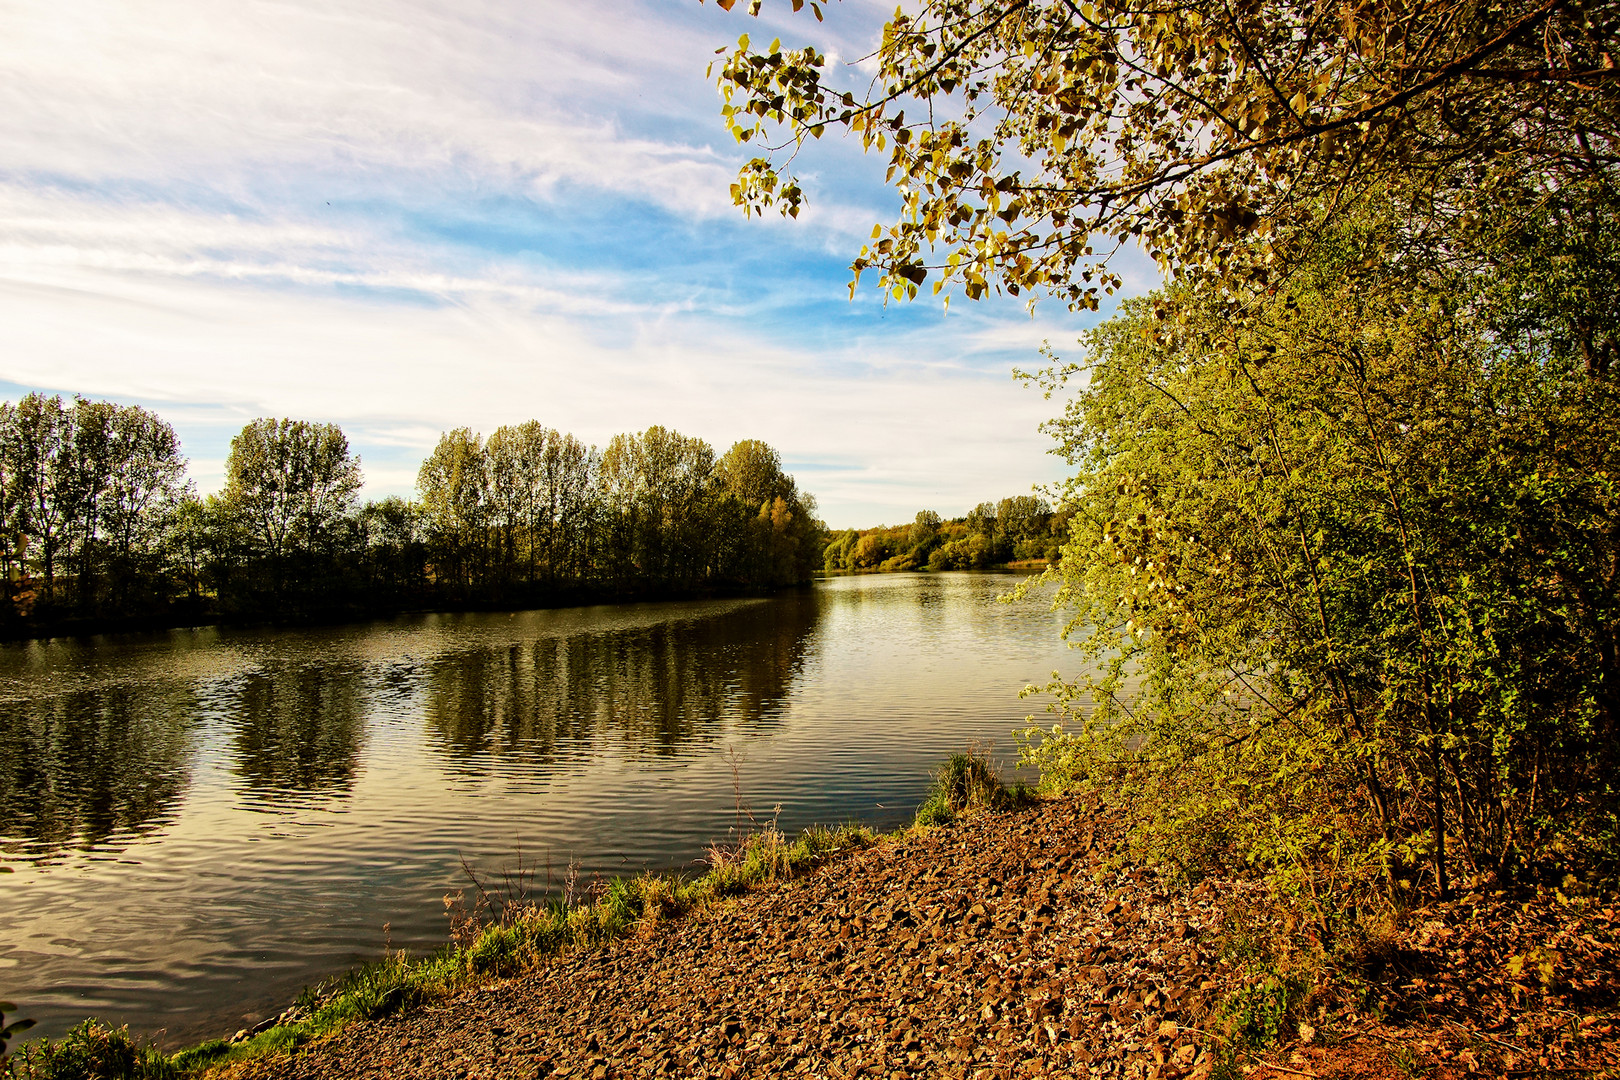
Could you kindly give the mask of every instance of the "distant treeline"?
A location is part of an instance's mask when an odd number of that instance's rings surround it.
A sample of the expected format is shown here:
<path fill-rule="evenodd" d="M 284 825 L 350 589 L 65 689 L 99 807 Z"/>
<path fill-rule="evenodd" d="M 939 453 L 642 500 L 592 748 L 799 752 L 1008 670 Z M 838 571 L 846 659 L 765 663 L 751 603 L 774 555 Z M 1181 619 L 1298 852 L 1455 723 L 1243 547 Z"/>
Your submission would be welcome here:
<path fill-rule="evenodd" d="M 980 569 L 1016 561 L 1046 559 L 1055 562 L 1066 531 L 1066 518 L 1036 496 L 1016 496 L 994 503 L 982 502 L 965 516 L 944 521 L 936 511 L 921 510 L 911 524 L 829 534 L 822 552 L 825 570 L 879 570 L 883 571 Z"/>
<path fill-rule="evenodd" d="M 222 619 L 325 618 L 422 607 L 486 607 L 602 597 L 766 590 L 807 580 L 820 561 L 822 532 L 813 497 L 798 490 L 773 448 L 754 439 L 737 442 L 721 457 L 705 442 L 658 426 L 614 437 L 603 451 L 534 421 L 499 428 L 486 439 L 464 427 L 445 434 L 419 471 L 416 501 L 395 497 L 359 504 L 360 463 L 337 425 L 289 420 L 255 419 L 232 440 L 222 492 L 199 499 L 173 427 L 148 410 L 105 402 L 30 394 L 15 404 L 0 403 L 0 565 L 9 588 L 0 623 L 13 636 L 58 627 Z"/>

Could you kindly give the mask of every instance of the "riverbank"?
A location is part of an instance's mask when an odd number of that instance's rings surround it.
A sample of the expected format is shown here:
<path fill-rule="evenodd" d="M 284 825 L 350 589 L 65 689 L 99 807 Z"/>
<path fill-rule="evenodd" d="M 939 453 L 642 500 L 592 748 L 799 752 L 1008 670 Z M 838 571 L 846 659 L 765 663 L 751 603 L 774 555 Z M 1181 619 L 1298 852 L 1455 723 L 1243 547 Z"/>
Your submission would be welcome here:
<path fill-rule="evenodd" d="M 687 590 L 668 586 L 529 589 L 514 587 L 495 595 L 472 598 L 449 598 L 424 595 L 387 603 L 310 606 L 296 598 L 272 609 L 244 611 L 222 610 L 205 602 L 194 604 L 179 603 L 164 611 L 124 616 L 96 617 L 73 615 L 42 619 L 0 618 L 0 644 L 185 630 L 218 629 L 246 630 L 323 628 L 430 615 L 481 614 L 549 610 L 610 605 L 767 597 L 810 587 L 810 580 L 766 588 L 725 582 Z"/>
<path fill-rule="evenodd" d="M 1409 913 L 1376 939 L 1325 946 L 1252 882 L 1208 879 L 1192 887 L 1133 862 L 1120 814 L 1059 798 L 1016 810 L 971 815 L 945 827 L 906 831 L 823 861 L 809 872 L 671 921 L 653 922 L 603 947 L 564 954 L 516 977 L 483 979 L 455 997 L 350 1025 L 291 1054 L 229 1064 L 214 1073 L 221 1078 L 495 1077 L 743 1076 L 862 1076 L 1381 1077 L 1496 1075 L 1620 1075 L 1615 1004 L 1620 995 L 1620 922 L 1600 900 L 1555 894 L 1466 896 L 1442 907 Z"/>
<path fill-rule="evenodd" d="M 1032 575 L 1045 571 L 1049 564 L 1047 559 L 1031 559 L 992 564 L 971 570 L 957 569 L 939 570 L 920 565 L 889 567 L 870 567 L 854 569 L 817 570 L 814 576 L 817 579 L 826 579 L 903 573 L 936 574 L 973 573 L 1010 573 Z"/>

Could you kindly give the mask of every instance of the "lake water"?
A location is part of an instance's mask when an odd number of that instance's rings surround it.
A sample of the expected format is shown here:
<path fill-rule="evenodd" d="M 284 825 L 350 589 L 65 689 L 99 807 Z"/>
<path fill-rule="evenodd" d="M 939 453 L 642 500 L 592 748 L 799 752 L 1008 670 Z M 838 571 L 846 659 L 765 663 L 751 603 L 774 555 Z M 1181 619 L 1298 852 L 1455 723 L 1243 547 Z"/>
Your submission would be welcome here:
<path fill-rule="evenodd" d="M 0 866 L 0 986 L 0 994 L 41 1023 L 30 1035 L 56 1034 L 92 1014 L 174 1044 L 224 1034 L 285 1006 L 302 987 L 381 953 L 386 922 L 393 946 L 430 950 L 446 940 L 443 895 L 465 883 L 459 860 L 492 877 L 522 861 L 559 885 L 571 861 L 584 877 L 690 864 L 737 824 L 739 798 L 761 822 L 777 815 L 784 830 L 854 818 L 887 828 L 910 818 L 938 761 L 971 743 L 990 744 L 1007 765 L 1015 757 L 1011 732 L 1041 706 L 1017 691 L 1072 663 L 1045 602 L 997 603 L 1019 580 L 1006 574 L 847 576 L 772 598 L 413 617 L 316 630 L 199 630 L 0 646 Z"/>

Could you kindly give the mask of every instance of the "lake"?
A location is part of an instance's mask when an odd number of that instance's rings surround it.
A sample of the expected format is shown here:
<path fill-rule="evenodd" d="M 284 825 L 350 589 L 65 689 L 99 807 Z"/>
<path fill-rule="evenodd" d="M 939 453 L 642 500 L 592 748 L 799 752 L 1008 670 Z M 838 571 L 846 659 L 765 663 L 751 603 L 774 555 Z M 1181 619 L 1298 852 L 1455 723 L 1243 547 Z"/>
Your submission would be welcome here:
<path fill-rule="evenodd" d="M 504 613 L 429 615 L 318 629 L 196 629 L 0 646 L 0 866 L 0 990 L 52 1036 L 91 1014 L 174 1045 L 229 1033 L 287 1005 L 302 987 L 396 947 L 431 950 L 447 939 L 443 896 L 466 884 L 461 860 L 492 879 L 522 864 L 559 887 L 572 864 L 581 878 L 691 865 L 741 822 L 778 820 L 784 830 L 853 819 L 888 828 L 910 819 L 938 762 L 970 744 L 989 745 L 1010 772 L 1014 730 L 1042 706 L 1017 691 L 1073 664 L 1045 601 L 998 602 L 1020 579 L 1010 574 L 944 573 L 842 577 L 772 598 L 636 604 Z"/>

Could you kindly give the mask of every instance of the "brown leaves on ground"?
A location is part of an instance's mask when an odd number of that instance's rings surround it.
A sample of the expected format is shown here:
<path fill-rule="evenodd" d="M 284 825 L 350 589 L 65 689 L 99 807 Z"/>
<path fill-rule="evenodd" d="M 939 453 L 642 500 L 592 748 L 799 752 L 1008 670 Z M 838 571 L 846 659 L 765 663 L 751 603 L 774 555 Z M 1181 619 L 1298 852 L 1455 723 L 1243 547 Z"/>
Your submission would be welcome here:
<path fill-rule="evenodd" d="M 1620 1075 L 1620 1015 L 1620 911 L 1594 898 L 1570 898 L 1558 890 L 1541 889 L 1530 892 L 1471 892 L 1453 902 L 1410 913 L 1402 930 L 1367 955 L 1364 972 L 1383 1023 L 1341 1023 L 1341 1037 L 1360 1036 L 1383 1044 L 1395 1058 L 1435 1078 L 1469 1076 Z"/>
<path fill-rule="evenodd" d="M 586 1078 L 678 1076 L 955 1077 L 1112 1076 L 1153 1080 L 1208 1076 L 1217 1065 L 1219 1009 L 1250 974 L 1225 957 L 1222 917 L 1268 909 L 1258 885 L 1222 880 L 1179 889 L 1149 869 L 1104 870 L 1107 859 L 1125 850 L 1122 829 L 1108 813 L 1056 800 L 1022 811 L 976 815 L 945 829 L 900 837 L 829 863 L 803 878 L 777 884 L 589 953 L 559 957 L 533 973 L 392 1018 L 357 1024 L 299 1055 L 238 1066 L 238 1075 L 295 1077 Z M 1505 1063 L 1462 1046 L 1452 1014 L 1415 1013 L 1396 1026 L 1340 1010 L 1318 1030 L 1307 1024 L 1284 1041 L 1234 1061 L 1250 1076 L 1374 1077 L 1464 1075 L 1468 1064 Z M 1600 1050 L 1575 1019 L 1559 1061 L 1591 1060 Z M 1453 928 L 1449 937 L 1415 938 L 1410 950 L 1460 948 L 1465 934 Z M 1522 1070 L 1549 1056 L 1544 1038 L 1514 1062 Z M 1409 962 L 1404 953 L 1384 966 L 1392 975 Z M 1401 983 L 1384 983 L 1386 993 L 1405 1001 Z M 1526 1040 L 1508 1020 L 1503 1039 Z M 1608 1018 L 1587 1028 L 1606 1039 Z M 1432 913 L 1443 927 L 1451 913 Z"/>

